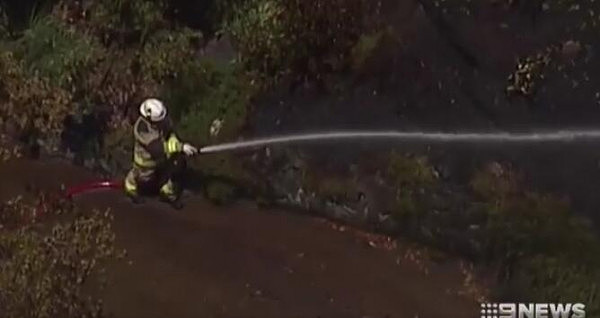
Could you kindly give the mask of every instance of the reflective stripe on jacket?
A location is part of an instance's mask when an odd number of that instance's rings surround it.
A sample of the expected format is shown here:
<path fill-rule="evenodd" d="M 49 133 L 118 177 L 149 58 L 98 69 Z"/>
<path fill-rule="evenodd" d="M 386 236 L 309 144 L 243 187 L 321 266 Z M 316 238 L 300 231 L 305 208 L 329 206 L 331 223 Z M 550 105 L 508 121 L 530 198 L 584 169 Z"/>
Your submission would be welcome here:
<path fill-rule="evenodd" d="M 171 133 L 169 137 L 164 144 L 164 151 L 168 157 L 183 150 L 183 145 L 179 140 L 175 134 Z"/>

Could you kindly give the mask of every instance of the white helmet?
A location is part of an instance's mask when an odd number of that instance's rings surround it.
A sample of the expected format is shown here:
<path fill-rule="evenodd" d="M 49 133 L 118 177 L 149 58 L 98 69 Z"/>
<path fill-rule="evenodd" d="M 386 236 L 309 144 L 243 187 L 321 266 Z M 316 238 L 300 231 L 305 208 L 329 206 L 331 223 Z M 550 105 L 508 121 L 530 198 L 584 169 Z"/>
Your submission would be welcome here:
<path fill-rule="evenodd" d="M 163 103 L 157 99 L 151 98 L 146 100 L 141 104 L 140 109 L 140 113 L 143 117 L 148 119 L 153 122 L 159 122 L 165 119 L 167 114 L 167 110 Z"/>

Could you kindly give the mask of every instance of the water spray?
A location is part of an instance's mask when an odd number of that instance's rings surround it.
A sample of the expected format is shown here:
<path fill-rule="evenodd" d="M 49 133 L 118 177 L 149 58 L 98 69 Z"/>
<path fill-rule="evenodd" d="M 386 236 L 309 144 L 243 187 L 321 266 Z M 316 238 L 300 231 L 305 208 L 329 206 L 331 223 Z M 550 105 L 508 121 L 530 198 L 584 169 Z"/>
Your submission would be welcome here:
<path fill-rule="evenodd" d="M 310 133 L 279 136 L 212 145 L 201 148 L 199 152 L 205 154 L 221 152 L 232 150 L 259 147 L 277 144 L 285 144 L 310 141 L 345 140 L 386 140 L 410 142 L 463 142 L 476 143 L 480 142 L 493 143 L 535 143 L 558 142 L 590 141 L 595 140 L 600 141 L 600 130 L 565 130 L 561 131 L 521 133 L 511 133 L 507 132 L 495 133 L 460 133 L 426 132 L 378 131 L 341 131 Z M 84 193 L 100 189 L 122 189 L 123 185 L 120 180 L 101 180 L 70 187 L 64 191 L 62 197 L 69 199 Z M 46 211 L 46 206 L 40 206 L 35 212 L 40 215 Z"/>
<path fill-rule="evenodd" d="M 379 139 L 383 139 L 400 141 L 437 142 L 462 142 L 513 143 L 568 142 L 580 140 L 600 140 L 600 130 L 574 130 L 566 131 L 537 132 L 527 133 L 510 133 L 506 132 L 496 133 L 454 133 L 432 132 L 412 132 L 390 131 L 339 131 L 298 134 L 257 139 L 212 145 L 201 148 L 199 152 L 203 154 L 258 147 L 276 144 L 284 144 L 311 141 L 318 141 L 352 139 L 366 139 L 370 140 Z"/>

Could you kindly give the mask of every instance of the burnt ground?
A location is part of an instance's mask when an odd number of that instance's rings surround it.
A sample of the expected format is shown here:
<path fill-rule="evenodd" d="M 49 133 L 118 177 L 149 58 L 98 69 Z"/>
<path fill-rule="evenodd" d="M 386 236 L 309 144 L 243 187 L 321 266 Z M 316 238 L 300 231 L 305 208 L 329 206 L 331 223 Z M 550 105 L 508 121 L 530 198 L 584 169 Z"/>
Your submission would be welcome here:
<path fill-rule="evenodd" d="M 133 206 L 117 192 L 98 192 L 78 197 L 77 201 L 86 208 L 110 208 L 115 214 L 115 228 L 119 246 L 128 250 L 128 261 L 111 265 L 109 286 L 104 295 L 107 309 L 118 318 L 133 317 L 378 317 L 472 317 L 480 311 L 472 293 L 465 293 L 465 282 L 470 281 L 459 260 L 431 261 L 415 255 L 414 249 L 399 243 L 395 248 L 379 249 L 377 237 L 348 230 L 333 230 L 330 224 L 321 220 L 277 210 L 262 210 L 247 202 L 221 208 L 211 205 L 198 196 L 189 196 L 184 211 L 174 211 L 157 202 L 150 201 L 141 206 Z M 0 198 L 4 199 L 24 192 L 28 183 L 44 189 L 58 189 L 60 184 L 70 185 L 96 179 L 93 175 L 79 168 L 57 162 L 14 161 L 0 165 Z"/>
<path fill-rule="evenodd" d="M 248 135 L 268 135 L 343 129 L 464 132 L 516 132 L 576 129 L 594 129 L 600 126 L 599 89 L 600 85 L 597 29 L 590 27 L 589 17 L 600 10 L 600 4 L 586 0 L 569 10 L 556 6 L 561 1 L 546 1 L 550 8 L 534 16 L 526 0 L 516 8 L 506 8 L 503 1 L 457 1 L 404 0 L 400 1 L 384 1 L 393 40 L 376 51 L 365 65 L 360 76 L 333 76 L 326 81 L 327 91 L 319 91 L 315 85 L 304 85 L 291 92 L 286 87 L 258 101 L 257 111 L 252 117 Z M 372 143 L 339 143 L 332 152 L 332 145 L 296 148 L 321 162 L 314 167 L 324 166 L 323 162 L 336 166 L 355 164 L 391 150 L 424 153 L 430 157 L 450 181 L 461 184 L 486 161 L 495 160 L 510 163 L 523 171 L 532 187 L 571 198 L 575 210 L 590 217 L 600 224 L 597 208 L 600 204 L 600 177 L 598 143 L 524 145 L 451 144 L 407 145 L 403 143 L 385 144 L 375 148 Z M 544 78 L 536 81 L 537 89 L 532 97 L 506 96 L 507 76 L 516 70 L 517 58 L 534 55 L 554 46 L 560 47 L 568 41 L 580 42 L 580 49 L 574 54 L 559 51 L 552 55 L 552 62 L 544 70 Z"/>

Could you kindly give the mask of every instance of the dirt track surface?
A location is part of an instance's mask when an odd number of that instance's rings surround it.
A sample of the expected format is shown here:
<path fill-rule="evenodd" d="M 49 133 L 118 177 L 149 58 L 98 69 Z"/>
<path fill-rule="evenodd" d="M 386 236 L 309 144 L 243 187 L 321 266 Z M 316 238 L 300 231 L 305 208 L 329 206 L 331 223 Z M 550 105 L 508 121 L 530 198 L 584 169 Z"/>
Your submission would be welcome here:
<path fill-rule="evenodd" d="M 364 239 L 348 231 L 335 231 L 324 221 L 281 211 L 260 210 L 247 202 L 227 207 L 216 207 L 197 197 L 188 197 L 184 211 L 174 211 L 153 200 L 141 206 L 133 206 L 117 192 L 102 192 L 81 196 L 77 200 L 87 207 L 110 208 L 115 212 L 115 227 L 119 245 L 128 250 L 130 264 L 120 263 L 111 269 L 111 282 L 104 296 L 107 308 L 116 318 L 191 317 L 324 317 L 346 317 L 457 318 L 478 316 L 479 307 L 471 297 L 457 294 L 462 288 L 464 277 L 457 262 L 451 261 L 441 264 L 425 263 L 429 273 L 424 272 L 417 263 L 403 257 L 408 251 L 404 246 L 391 250 L 374 248 Z M 56 189 L 62 183 L 69 185 L 96 179 L 92 175 L 78 168 L 60 163 L 21 162 L 0 164 L 0 198 L 4 199 L 22 192 L 26 183 L 33 183 L 43 188 Z"/>

